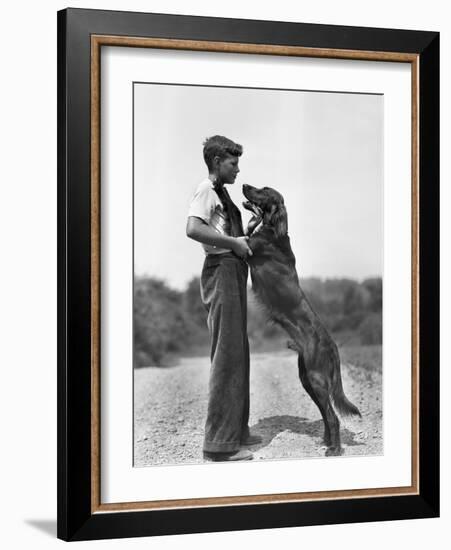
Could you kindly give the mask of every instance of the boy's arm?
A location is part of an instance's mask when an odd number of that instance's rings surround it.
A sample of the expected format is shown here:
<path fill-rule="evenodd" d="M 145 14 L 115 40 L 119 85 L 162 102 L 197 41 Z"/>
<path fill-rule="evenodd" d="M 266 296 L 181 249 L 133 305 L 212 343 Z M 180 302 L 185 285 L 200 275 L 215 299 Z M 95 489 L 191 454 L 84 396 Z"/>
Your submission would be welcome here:
<path fill-rule="evenodd" d="M 238 238 L 220 234 L 213 229 L 200 218 L 193 216 L 189 216 L 187 221 L 186 232 L 188 237 L 201 243 L 218 247 L 231 249 L 234 253 L 243 258 L 244 258 L 248 255 L 252 256 L 252 252 L 247 244 L 248 237 L 236 237 Z"/>

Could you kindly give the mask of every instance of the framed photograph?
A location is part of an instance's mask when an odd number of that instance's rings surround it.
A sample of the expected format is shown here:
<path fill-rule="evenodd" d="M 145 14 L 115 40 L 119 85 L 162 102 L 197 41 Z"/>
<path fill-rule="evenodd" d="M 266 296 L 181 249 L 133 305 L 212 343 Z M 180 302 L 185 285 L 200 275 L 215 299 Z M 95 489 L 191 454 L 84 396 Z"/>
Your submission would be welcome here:
<path fill-rule="evenodd" d="M 439 34 L 430 32 L 76 9 L 58 12 L 58 537 L 65 541 L 431 517 L 439 515 Z"/>

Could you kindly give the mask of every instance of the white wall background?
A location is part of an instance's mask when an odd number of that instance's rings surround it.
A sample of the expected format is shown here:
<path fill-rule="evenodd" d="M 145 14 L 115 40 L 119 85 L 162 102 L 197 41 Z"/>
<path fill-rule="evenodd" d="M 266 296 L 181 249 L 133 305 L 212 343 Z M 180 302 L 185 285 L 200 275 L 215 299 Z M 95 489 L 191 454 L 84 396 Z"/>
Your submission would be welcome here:
<path fill-rule="evenodd" d="M 3 29 L 1 54 L 2 84 L 0 91 L 1 149 L 0 179 L 3 191 L 0 203 L 0 227 L 2 259 L 0 298 L 2 344 L 0 354 L 3 378 L 0 394 L 0 411 L 2 420 L 0 466 L 0 509 L 2 547 L 10 549 L 32 547 L 37 550 L 64 544 L 56 537 L 56 10 L 66 7 L 66 3 L 52 0 L 40 5 L 26 0 L 17 4 L 7 3 L 2 10 Z M 445 399 L 445 389 L 450 387 L 449 365 L 451 361 L 449 350 L 443 347 L 442 352 L 442 497 L 442 515 L 440 519 L 210 534 L 84 543 L 84 547 L 143 548 L 151 544 L 154 549 L 203 548 L 258 547 L 303 548 L 372 549 L 401 544 L 412 549 L 423 549 L 432 543 L 441 548 L 440 540 L 448 534 L 451 517 L 450 476 L 450 398 Z M 259 4 L 239 0 L 217 3 L 205 0 L 105 1 L 73 1 L 69 5 L 77 7 L 263 19 L 346 25 L 433 30 L 441 32 L 441 94 L 444 99 L 450 97 L 451 22 L 445 3 L 434 0 L 427 2 L 412 0 L 408 5 L 387 0 L 379 0 L 376 10 L 368 10 L 368 3 L 352 0 L 324 0 L 318 4 L 260 0 Z M 450 150 L 449 101 L 442 103 L 442 281 L 450 281 L 450 223 L 445 214 L 450 201 L 450 157 L 443 153 Z M 448 335 L 450 327 L 450 292 L 444 283 L 441 290 L 442 316 L 442 336 Z"/>

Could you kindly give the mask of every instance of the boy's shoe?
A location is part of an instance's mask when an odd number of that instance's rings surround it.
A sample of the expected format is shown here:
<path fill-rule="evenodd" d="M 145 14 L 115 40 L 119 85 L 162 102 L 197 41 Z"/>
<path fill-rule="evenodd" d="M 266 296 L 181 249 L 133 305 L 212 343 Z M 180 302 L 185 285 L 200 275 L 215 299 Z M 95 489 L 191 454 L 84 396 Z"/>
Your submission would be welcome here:
<path fill-rule="evenodd" d="M 241 440 L 241 445 L 248 446 L 249 446 L 257 444 L 262 443 L 263 440 L 262 437 L 256 434 L 251 434 L 251 432 L 248 436 Z"/>
<path fill-rule="evenodd" d="M 203 455 L 205 460 L 222 462 L 223 461 L 238 461 L 249 460 L 253 459 L 253 455 L 249 450 L 240 449 L 240 450 L 232 453 L 214 452 L 208 452 L 204 451 Z"/>

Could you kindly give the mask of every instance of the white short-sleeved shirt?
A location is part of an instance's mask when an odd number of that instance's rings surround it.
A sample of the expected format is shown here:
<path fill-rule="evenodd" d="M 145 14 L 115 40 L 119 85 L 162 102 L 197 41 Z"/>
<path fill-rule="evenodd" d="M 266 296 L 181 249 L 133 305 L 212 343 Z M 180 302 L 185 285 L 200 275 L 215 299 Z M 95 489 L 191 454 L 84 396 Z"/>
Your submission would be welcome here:
<path fill-rule="evenodd" d="M 214 188 L 212 181 L 207 178 L 200 183 L 191 200 L 188 215 L 200 218 L 217 232 L 224 235 L 228 234 L 225 230 L 227 219 L 223 206 Z M 230 252 L 230 249 L 225 249 L 202 243 L 205 254 L 218 254 Z"/>

